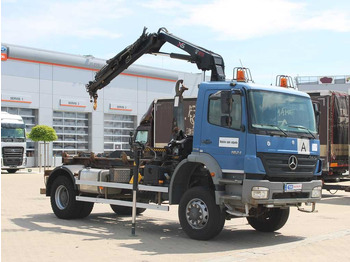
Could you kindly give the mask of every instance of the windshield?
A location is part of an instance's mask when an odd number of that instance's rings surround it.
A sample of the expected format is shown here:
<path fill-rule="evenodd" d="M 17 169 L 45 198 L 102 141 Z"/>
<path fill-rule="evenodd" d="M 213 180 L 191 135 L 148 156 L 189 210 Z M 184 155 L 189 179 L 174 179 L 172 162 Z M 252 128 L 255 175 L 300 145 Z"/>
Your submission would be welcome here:
<path fill-rule="evenodd" d="M 251 126 L 256 130 L 263 130 L 268 133 L 277 132 L 280 134 L 285 136 L 297 133 L 302 133 L 307 135 L 313 137 L 316 132 L 316 127 L 314 113 L 312 103 L 310 98 L 288 94 L 264 91 L 250 90 L 249 93 L 249 100 L 251 115 Z"/>
<path fill-rule="evenodd" d="M 1 138 L 25 138 L 25 128 L 24 124 L 6 123 L 1 123 Z"/>

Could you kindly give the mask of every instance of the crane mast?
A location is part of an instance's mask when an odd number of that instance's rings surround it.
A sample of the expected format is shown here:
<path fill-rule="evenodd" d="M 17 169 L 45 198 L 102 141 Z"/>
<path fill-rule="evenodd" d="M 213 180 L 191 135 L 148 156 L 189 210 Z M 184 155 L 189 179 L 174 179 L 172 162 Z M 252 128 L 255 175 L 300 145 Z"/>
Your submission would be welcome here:
<path fill-rule="evenodd" d="M 224 64 L 224 60 L 220 55 L 184 40 L 170 33 L 164 28 L 160 28 L 157 33 L 147 33 L 145 27 L 140 37 L 132 44 L 128 46 L 111 59 L 107 60 L 106 65 L 101 68 L 96 74 L 94 80 L 89 82 L 86 86 L 86 89 L 90 96 L 90 98 L 95 101 L 94 108 L 96 107 L 97 95 L 97 91 L 105 87 L 116 77 L 126 69 L 144 54 L 165 54 L 173 58 L 184 60 L 193 63 L 195 63 L 200 70 L 205 71 L 211 70 L 211 81 L 225 81 Z M 189 55 L 174 53 L 164 53 L 159 51 L 165 43 L 169 43 L 188 53 Z"/>

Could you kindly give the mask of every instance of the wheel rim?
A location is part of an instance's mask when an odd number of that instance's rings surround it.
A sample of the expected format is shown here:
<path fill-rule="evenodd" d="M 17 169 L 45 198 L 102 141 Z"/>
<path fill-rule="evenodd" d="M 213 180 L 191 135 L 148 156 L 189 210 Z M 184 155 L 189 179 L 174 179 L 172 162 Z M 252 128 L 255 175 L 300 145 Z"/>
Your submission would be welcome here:
<path fill-rule="evenodd" d="M 209 217 L 208 207 L 207 206 L 203 200 L 197 198 L 192 200 L 187 204 L 186 209 L 186 218 L 189 225 L 194 229 L 200 229 L 204 228 L 207 224 Z"/>
<path fill-rule="evenodd" d="M 56 189 L 55 196 L 55 200 L 57 207 L 61 210 L 65 209 L 68 205 L 69 201 L 69 196 L 68 191 L 66 187 L 62 185 L 61 185 Z"/>

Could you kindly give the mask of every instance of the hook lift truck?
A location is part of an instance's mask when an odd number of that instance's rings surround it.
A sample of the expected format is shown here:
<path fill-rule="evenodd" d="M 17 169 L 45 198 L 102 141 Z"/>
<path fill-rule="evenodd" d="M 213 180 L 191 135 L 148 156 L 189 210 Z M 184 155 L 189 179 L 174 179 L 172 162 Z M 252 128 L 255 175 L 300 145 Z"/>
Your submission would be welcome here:
<path fill-rule="evenodd" d="M 170 53 L 170 57 L 185 60 L 196 64 L 199 69 L 204 71 L 211 70 L 211 81 L 200 83 L 196 105 L 193 136 L 186 135 L 181 117 L 182 92 L 186 89 L 179 84 L 178 94 L 174 100 L 174 113 L 172 139 L 162 150 L 155 150 L 147 139 L 147 132 L 152 132 L 153 117 L 148 118 L 149 130 L 138 129 L 137 133 L 129 139 L 133 149 L 134 159 L 128 159 L 125 154 L 118 158 L 99 158 L 92 153 L 87 157 L 64 158 L 65 164 L 54 169 L 46 179 L 46 195 L 50 197 L 53 211 L 58 218 L 67 219 L 83 218 L 90 214 L 94 203 L 109 203 L 115 213 L 132 215 L 132 234 L 135 234 L 136 215 L 146 209 L 169 210 L 169 205 L 179 205 L 178 214 L 181 227 L 190 238 L 201 240 L 211 239 L 220 233 L 226 220 L 238 217 L 246 217 L 250 225 L 258 231 L 271 232 L 280 229 L 287 221 L 290 207 L 297 207 L 300 211 L 315 212 L 315 203 L 321 199 L 322 182 L 316 179 L 321 174 L 320 145 L 317 135 L 314 111 L 310 97 L 302 92 L 283 88 L 257 85 L 252 83 L 249 70 L 245 68 L 235 68 L 233 81 L 225 81 L 224 62 L 220 55 L 183 40 L 171 34 L 161 27 L 157 33 L 147 34 L 145 28 L 139 39 L 111 59 L 107 63 L 85 87 L 97 107 L 97 91 L 107 85 L 124 70 L 144 54 L 157 54 L 165 43 L 169 43 L 188 53 L 189 55 Z"/>

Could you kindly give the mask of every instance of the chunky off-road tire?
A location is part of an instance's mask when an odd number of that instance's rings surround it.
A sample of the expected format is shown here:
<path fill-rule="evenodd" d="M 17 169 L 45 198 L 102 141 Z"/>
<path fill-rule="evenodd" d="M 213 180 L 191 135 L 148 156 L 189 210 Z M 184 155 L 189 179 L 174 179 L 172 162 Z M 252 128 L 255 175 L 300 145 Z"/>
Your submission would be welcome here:
<path fill-rule="evenodd" d="M 81 208 L 77 216 L 77 218 L 85 218 L 85 217 L 89 216 L 93 209 L 94 205 L 94 203 L 88 202 L 78 202 L 78 205 L 82 206 L 81 207 Z"/>
<path fill-rule="evenodd" d="M 247 219 L 249 224 L 255 229 L 262 232 L 272 232 L 278 230 L 284 226 L 288 219 L 290 210 L 289 211 L 289 207 L 284 209 L 278 208 L 272 208 L 268 209 L 261 215 L 257 217 L 248 217 Z"/>
<path fill-rule="evenodd" d="M 15 173 L 19 170 L 17 169 L 8 169 L 7 172 L 10 173 Z"/>
<path fill-rule="evenodd" d="M 213 191 L 205 187 L 195 187 L 188 190 L 182 197 L 179 204 L 178 214 L 180 223 L 183 230 L 190 238 L 200 240 L 208 240 L 213 238 L 219 234 L 222 230 L 225 222 L 225 212 L 221 210 L 219 206 L 215 204 L 215 199 Z"/>
<path fill-rule="evenodd" d="M 54 213 L 58 218 L 65 219 L 73 219 L 77 218 L 82 217 L 87 213 L 87 210 L 83 210 L 86 212 L 82 212 L 83 206 L 85 206 L 85 202 L 80 202 L 75 199 L 77 194 L 74 188 L 73 183 L 70 178 L 63 176 L 59 176 L 53 181 L 50 199 L 52 208 Z"/>
<path fill-rule="evenodd" d="M 118 215 L 127 216 L 131 216 L 132 214 L 132 208 L 130 207 L 114 205 L 110 205 L 113 211 Z M 146 208 L 137 208 L 136 213 L 138 215 L 146 211 Z"/>

